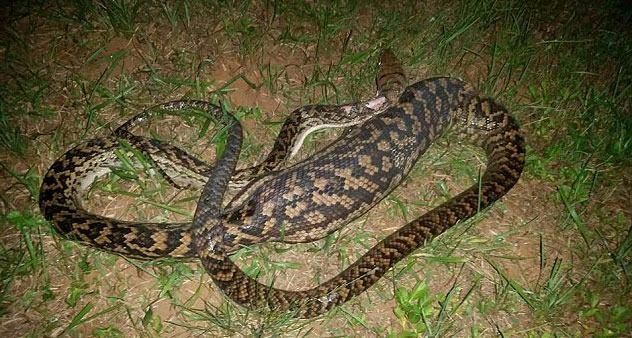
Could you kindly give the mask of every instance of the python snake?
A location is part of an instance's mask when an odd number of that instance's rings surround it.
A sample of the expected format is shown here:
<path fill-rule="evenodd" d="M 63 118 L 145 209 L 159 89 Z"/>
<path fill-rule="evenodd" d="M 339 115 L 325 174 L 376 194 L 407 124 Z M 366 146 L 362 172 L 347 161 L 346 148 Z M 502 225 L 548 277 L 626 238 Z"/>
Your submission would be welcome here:
<path fill-rule="evenodd" d="M 191 237 L 191 222 L 173 223 L 139 222 L 124 221 L 106 217 L 90 212 L 83 207 L 82 198 L 91 183 L 97 178 L 111 171 L 120 161 L 116 154 L 121 142 L 126 142 L 149 157 L 167 180 L 175 186 L 182 187 L 201 188 L 208 178 L 215 175 L 214 168 L 177 147 L 157 140 L 134 135 L 132 130 L 156 115 L 164 113 L 176 113 L 186 109 L 202 110 L 204 115 L 218 121 L 231 121 L 238 124 L 231 115 L 225 113 L 220 107 L 204 101 L 178 100 L 154 106 L 133 117 L 114 131 L 113 135 L 92 139 L 69 150 L 53 163 L 45 175 L 40 189 L 39 200 L 40 210 L 47 220 L 51 221 L 58 233 L 67 238 L 110 252 L 141 259 L 151 259 L 163 257 L 191 258 L 196 256 Z M 373 100 L 343 105 L 308 105 L 293 111 L 283 125 L 272 149 L 264 161 L 255 166 L 237 171 L 231 175 L 231 184 L 237 188 L 279 169 L 288 157 L 292 157 L 301 145 L 306 135 L 320 128 L 349 126 L 363 122 L 389 104 L 395 91 L 402 91 L 404 79 L 400 62 L 389 52 L 382 54 L 377 80 L 378 94 Z M 247 235 L 245 240 L 231 242 L 233 248 L 266 240 L 287 241 L 279 236 L 253 238 Z M 303 238 L 295 236 L 286 238 L 292 243 L 325 236 L 319 228 L 317 234 Z M 302 223 L 298 226 L 308 226 L 300 231 L 310 233 L 309 224 Z M 249 220 L 245 217 L 237 222 L 244 226 Z M 238 217 L 239 211 L 233 210 L 232 218 Z"/>
<path fill-rule="evenodd" d="M 290 311 L 296 317 L 307 318 L 317 316 L 363 292 L 376 282 L 395 264 L 432 238 L 489 206 L 509 191 L 519 179 L 524 165 L 525 149 L 524 140 L 515 121 L 499 103 L 478 93 L 467 83 L 455 78 L 437 77 L 415 83 L 405 89 L 397 103 L 337 140 L 324 151 L 297 165 L 253 183 L 225 209 L 221 209 L 221 201 L 241 146 L 241 130 L 238 124 L 231 130 L 224 155 L 218 162 L 215 174 L 204 187 L 193 220 L 195 246 L 203 265 L 217 286 L 232 300 L 247 307 L 267 306 L 276 311 Z M 453 198 L 404 226 L 378 243 L 359 259 L 336 276 L 322 284 L 308 290 L 290 291 L 263 284 L 243 272 L 229 257 L 232 247 L 228 244 L 247 234 L 255 238 L 263 236 L 296 236 L 285 228 L 304 222 L 325 232 L 341 220 L 350 220 L 364 213 L 396 187 L 409 172 L 416 161 L 437 136 L 448 126 L 453 127 L 461 138 L 484 149 L 488 160 L 486 169 L 479 182 Z M 235 229 L 233 211 L 239 219 L 247 218 L 249 223 Z M 248 224 L 262 220 L 263 226 L 248 228 Z"/>
<path fill-rule="evenodd" d="M 113 158 L 99 158 L 111 153 L 116 144 L 113 138 L 98 139 L 72 150 L 57 161 L 44 179 L 40 203 L 43 212 L 63 234 L 103 249 L 135 257 L 148 258 L 165 256 L 188 257 L 198 255 L 208 273 L 224 293 L 238 303 L 252 307 L 266 305 L 275 310 L 291 310 L 296 317 L 317 316 L 361 293 L 373 284 L 396 263 L 430 239 L 459 221 L 469 218 L 501 197 L 518 181 L 524 162 L 524 141 L 514 120 L 501 105 L 478 93 L 461 80 L 450 78 L 433 78 L 413 84 L 404 91 L 397 104 L 351 130 L 321 152 L 289 168 L 262 176 L 250 182 L 226 207 L 222 208 L 223 194 L 233 174 L 241 144 L 241 127 L 238 122 L 231 125 L 226 150 L 215 166 L 188 175 L 202 177 L 211 173 L 209 179 L 199 178 L 198 184 L 205 183 L 192 224 L 153 224 L 129 224 L 91 214 L 80 214 L 76 197 L 99 170 L 95 171 L 94 163 L 106 163 Z M 448 126 L 454 127 L 462 138 L 484 148 L 488 158 L 487 168 L 479 183 L 400 229 L 369 250 L 365 255 L 334 278 L 312 289 L 301 291 L 281 290 L 258 282 L 241 271 L 228 256 L 238 247 L 268 240 L 299 242 L 320 238 L 366 212 L 399 184 L 432 141 Z M 176 148 L 157 141 L 126 135 L 153 158 L 160 159 Z M 78 180 L 72 171 L 94 172 Z M 181 160 L 195 162 L 194 158 L 185 155 Z M 384 96 L 393 97 L 393 92 L 387 90 Z M 83 167 L 76 163 L 90 163 Z"/>

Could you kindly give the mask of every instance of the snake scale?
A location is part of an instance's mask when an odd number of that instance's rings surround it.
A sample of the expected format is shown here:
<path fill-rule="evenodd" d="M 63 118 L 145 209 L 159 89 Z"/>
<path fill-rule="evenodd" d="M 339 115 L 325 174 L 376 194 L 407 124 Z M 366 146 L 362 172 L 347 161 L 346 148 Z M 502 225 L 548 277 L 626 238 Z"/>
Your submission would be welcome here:
<path fill-rule="evenodd" d="M 350 130 L 324 150 L 293 166 L 254 178 L 227 206 L 222 207 L 223 195 L 234 172 L 241 145 L 241 127 L 239 123 L 230 123 L 226 150 L 214 167 L 194 172 L 204 186 L 192 224 L 130 224 L 83 212 L 75 197 L 96 173 L 77 179 L 70 172 L 95 171 L 94 167 L 82 167 L 75 164 L 105 162 L 112 159 L 98 157 L 111 153 L 116 144 L 113 138 L 97 139 L 68 152 L 51 167 L 43 182 L 40 203 L 43 212 L 64 235 L 110 251 L 145 258 L 165 256 L 188 257 L 197 255 L 213 280 L 227 296 L 242 305 L 253 307 L 266 305 L 275 310 L 291 310 L 296 317 L 317 316 L 363 292 L 373 284 L 397 262 L 432 238 L 458 222 L 467 219 L 503 196 L 518 181 L 524 162 L 524 141 L 514 120 L 501 105 L 477 92 L 469 85 L 459 79 L 440 77 L 417 82 L 404 90 L 397 103 Z M 484 148 L 488 158 L 487 168 L 479 182 L 452 199 L 406 225 L 380 242 L 354 263 L 334 278 L 312 289 L 300 291 L 281 290 L 261 283 L 245 274 L 228 256 L 240 246 L 268 241 L 302 242 L 321 238 L 366 212 L 398 186 L 433 140 L 449 126 L 455 129 L 462 139 Z M 128 136 L 154 158 L 159 159 L 174 148 L 156 141 Z M 403 82 L 403 74 L 396 72 L 385 78 L 394 89 L 381 92 L 386 97 L 396 97 L 393 93 Z M 192 157 L 180 156 L 182 161 L 196 162 Z"/>

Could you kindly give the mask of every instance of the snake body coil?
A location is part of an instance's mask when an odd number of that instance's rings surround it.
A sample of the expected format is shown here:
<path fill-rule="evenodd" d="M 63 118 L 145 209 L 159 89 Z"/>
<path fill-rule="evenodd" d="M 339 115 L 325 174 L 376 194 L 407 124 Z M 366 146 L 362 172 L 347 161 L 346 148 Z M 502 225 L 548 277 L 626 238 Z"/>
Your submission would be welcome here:
<path fill-rule="evenodd" d="M 274 310 L 292 310 L 297 317 L 317 316 L 363 292 L 388 271 L 393 265 L 432 238 L 458 222 L 469 218 L 504 195 L 518 180 L 524 164 L 524 141 L 514 120 L 504 108 L 489 98 L 481 96 L 461 80 L 443 77 L 425 80 L 409 86 L 399 98 L 399 103 L 366 122 L 338 140 L 323 152 L 300 164 L 252 184 L 242 198 L 237 198 L 229 208 L 229 217 L 222 216 L 218 205 L 208 201 L 222 197 L 221 178 L 210 188 L 204 189 L 194 217 L 194 242 L 203 265 L 214 281 L 225 294 L 238 303 L 251 307 L 267 305 Z M 258 282 L 241 271 L 228 255 L 233 248 L 226 245 L 244 234 L 260 237 L 259 229 L 263 229 L 265 235 L 280 233 L 287 218 L 291 227 L 303 222 L 326 233 L 333 224 L 359 216 L 384 197 L 399 184 L 432 141 L 449 125 L 453 126 L 462 138 L 484 148 L 488 158 L 487 168 L 479 183 L 400 229 L 380 242 L 357 261 L 329 281 L 306 291 L 281 290 Z M 231 207 L 250 223 L 263 216 L 268 223 L 249 232 L 246 224 L 236 230 L 230 216 Z M 225 161 L 230 164 L 232 154 L 227 154 Z M 285 236 L 295 236 L 293 232 L 284 231 Z M 239 146 L 233 143 L 232 148 L 238 152 Z"/>
<path fill-rule="evenodd" d="M 133 117 L 117 129 L 113 135 L 90 140 L 71 149 L 53 163 L 44 177 L 40 190 L 39 203 L 42 214 L 52 222 L 58 232 L 67 238 L 110 252 L 141 259 L 151 259 L 169 256 L 177 258 L 191 258 L 196 256 L 193 246 L 190 222 L 174 223 L 139 222 L 124 221 L 103 216 L 87 211 L 82 204 L 82 197 L 89 186 L 96 178 L 109 172 L 120 162 L 115 153 L 122 139 L 149 157 L 168 180 L 176 186 L 200 188 L 215 174 L 216 169 L 178 148 L 167 143 L 132 134 L 132 129 L 159 113 L 177 113 L 183 110 L 198 110 L 216 121 L 228 121 L 233 125 L 238 124 L 230 114 L 226 114 L 220 107 L 204 101 L 188 100 L 178 100 L 154 106 Z M 236 171 L 231 177 L 230 183 L 236 187 L 244 186 L 250 181 L 265 181 L 269 173 L 280 168 L 286 159 L 296 153 L 306 135 L 320 128 L 348 126 L 364 122 L 389 104 L 394 92 L 403 88 L 404 78 L 400 62 L 388 51 L 381 58 L 380 71 L 377 78 L 379 93 L 373 100 L 344 105 L 308 105 L 294 111 L 284 123 L 272 149 L 265 160 L 256 166 Z M 259 243 L 265 240 L 273 240 L 295 242 L 319 238 L 327 234 L 317 227 L 313 235 L 301 239 L 299 233 L 311 233 L 310 224 L 301 223 L 289 230 L 296 235 L 285 238 L 276 234 L 255 237 L 249 234 L 258 226 L 260 235 L 268 231 L 261 228 L 266 221 L 260 218 L 257 224 L 249 224 L 248 210 L 233 210 L 230 216 L 237 232 L 247 229 L 233 237 L 227 236 L 226 245 L 236 249 L 239 245 Z M 334 226 L 326 231 L 335 231 Z M 342 226 L 339 221 L 335 226 Z"/>

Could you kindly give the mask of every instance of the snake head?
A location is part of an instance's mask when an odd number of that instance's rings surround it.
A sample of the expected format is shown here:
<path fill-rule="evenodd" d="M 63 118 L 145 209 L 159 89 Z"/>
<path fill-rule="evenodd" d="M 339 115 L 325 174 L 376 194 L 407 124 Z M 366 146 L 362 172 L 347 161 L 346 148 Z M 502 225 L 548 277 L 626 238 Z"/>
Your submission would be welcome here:
<path fill-rule="evenodd" d="M 406 86 L 407 80 L 401 63 L 389 48 L 382 52 L 379 63 L 379 70 L 376 79 L 376 84 L 379 94 L 386 96 L 389 102 L 393 103 L 397 102 L 397 98 Z"/>

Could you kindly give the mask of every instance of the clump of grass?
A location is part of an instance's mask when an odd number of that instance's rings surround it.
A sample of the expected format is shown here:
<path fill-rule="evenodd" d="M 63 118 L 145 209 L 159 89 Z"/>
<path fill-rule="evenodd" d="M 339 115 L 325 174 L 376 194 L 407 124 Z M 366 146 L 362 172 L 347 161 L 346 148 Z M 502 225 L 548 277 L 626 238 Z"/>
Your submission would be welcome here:
<path fill-rule="evenodd" d="M 142 2 L 135 0 L 115 0 L 111 1 L 100 3 L 100 9 L 105 13 L 104 17 L 113 30 L 127 37 L 129 37 L 136 31 L 140 9 Z"/>

